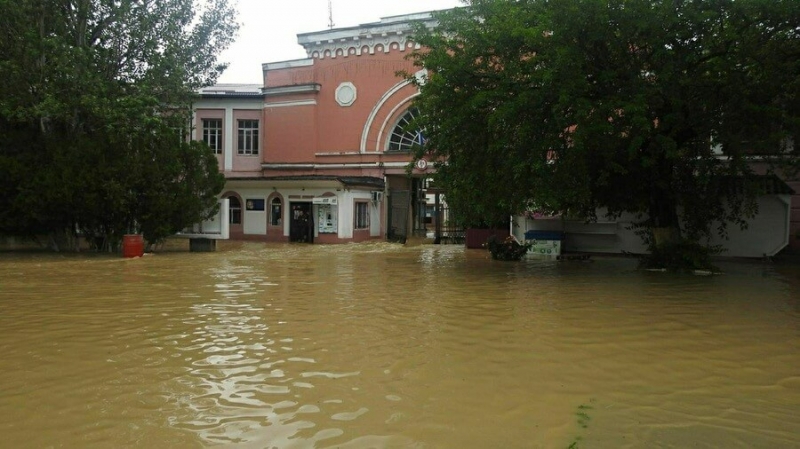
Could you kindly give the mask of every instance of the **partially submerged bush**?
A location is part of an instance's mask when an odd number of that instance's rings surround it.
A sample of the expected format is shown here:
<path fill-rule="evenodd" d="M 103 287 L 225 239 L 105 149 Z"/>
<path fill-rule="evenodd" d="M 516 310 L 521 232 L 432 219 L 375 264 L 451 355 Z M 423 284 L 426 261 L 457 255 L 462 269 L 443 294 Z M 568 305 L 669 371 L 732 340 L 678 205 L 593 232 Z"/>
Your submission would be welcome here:
<path fill-rule="evenodd" d="M 486 245 L 491 253 L 492 258 L 496 260 L 513 261 L 520 260 L 528 251 L 532 244 L 520 244 L 513 236 L 509 236 L 501 242 L 494 234 L 488 238 Z"/>

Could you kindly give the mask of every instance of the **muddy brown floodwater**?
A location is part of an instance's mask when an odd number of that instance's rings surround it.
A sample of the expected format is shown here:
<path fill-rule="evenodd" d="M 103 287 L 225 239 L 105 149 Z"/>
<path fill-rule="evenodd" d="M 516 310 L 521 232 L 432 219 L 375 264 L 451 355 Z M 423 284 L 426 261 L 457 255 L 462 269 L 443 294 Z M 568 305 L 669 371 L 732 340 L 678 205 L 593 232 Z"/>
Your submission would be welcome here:
<path fill-rule="evenodd" d="M 800 448 L 800 267 L 760 262 L 723 264 L 724 276 L 702 277 L 638 271 L 630 258 L 594 258 L 592 262 L 492 262 L 486 252 L 453 246 L 403 246 L 381 243 L 323 246 L 226 243 L 215 253 L 168 252 L 131 260 L 108 256 L 0 253 L 0 446 L 12 448 L 189 448 L 212 447 L 255 448 Z"/>

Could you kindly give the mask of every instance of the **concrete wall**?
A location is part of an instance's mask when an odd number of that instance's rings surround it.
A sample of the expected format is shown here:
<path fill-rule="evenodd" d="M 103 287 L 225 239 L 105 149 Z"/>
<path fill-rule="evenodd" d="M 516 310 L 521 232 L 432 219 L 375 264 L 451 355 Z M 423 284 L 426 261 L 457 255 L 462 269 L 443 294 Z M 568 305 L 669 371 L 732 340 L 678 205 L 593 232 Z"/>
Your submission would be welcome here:
<path fill-rule="evenodd" d="M 598 211 L 598 223 L 588 223 L 552 218 L 532 219 L 519 216 L 513 220 L 513 234 L 522 241 L 527 230 L 539 230 L 560 231 L 566 233 L 562 249 L 569 252 L 618 253 L 644 253 L 647 249 L 631 227 L 636 220 L 633 215 L 625 215 L 614 221 L 603 221 L 604 211 Z M 728 226 L 729 239 L 713 238 L 709 243 L 713 245 L 720 244 L 725 250 L 720 256 L 733 257 L 754 257 L 773 256 L 788 245 L 790 238 L 790 195 L 769 195 L 758 198 L 759 214 L 749 221 L 747 229 L 743 230 L 733 225 Z"/>

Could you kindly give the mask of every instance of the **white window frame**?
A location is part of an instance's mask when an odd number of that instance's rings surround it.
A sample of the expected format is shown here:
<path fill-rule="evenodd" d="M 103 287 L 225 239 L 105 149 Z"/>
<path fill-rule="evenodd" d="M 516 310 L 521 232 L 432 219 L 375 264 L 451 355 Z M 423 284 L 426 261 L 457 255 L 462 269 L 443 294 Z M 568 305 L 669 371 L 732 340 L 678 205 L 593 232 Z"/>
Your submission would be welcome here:
<path fill-rule="evenodd" d="M 387 142 L 386 151 L 393 153 L 410 153 L 414 147 L 424 146 L 425 142 L 425 138 L 421 130 L 408 130 L 407 127 L 419 114 L 418 110 L 412 107 L 405 111 L 401 117 L 397 121 L 390 134 Z"/>
<path fill-rule="evenodd" d="M 237 131 L 237 151 L 239 155 L 254 156 L 259 155 L 259 120 L 255 119 L 239 119 L 237 122 L 238 133 Z"/>
<path fill-rule="evenodd" d="M 242 207 L 241 202 L 238 197 L 232 195 L 228 197 L 229 199 L 229 223 L 232 224 L 241 225 L 243 220 L 242 215 Z M 236 204 L 232 201 L 230 201 L 231 199 L 236 200 Z"/>
<path fill-rule="evenodd" d="M 368 201 L 356 201 L 354 204 L 354 230 L 366 230 L 370 228 L 370 205 Z"/>
<path fill-rule="evenodd" d="M 216 154 L 222 154 L 223 148 L 223 120 L 219 118 L 202 118 L 202 139 L 211 149 Z"/>
<path fill-rule="evenodd" d="M 278 226 L 282 225 L 283 207 L 283 202 L 281 198 L 276 196 L 271 199 L 269 206 L 269 218 L 271 226 Z M 278 207 L 277 220 L 275 214 L 276 208 L 275 210 L 276 205 Z"/>

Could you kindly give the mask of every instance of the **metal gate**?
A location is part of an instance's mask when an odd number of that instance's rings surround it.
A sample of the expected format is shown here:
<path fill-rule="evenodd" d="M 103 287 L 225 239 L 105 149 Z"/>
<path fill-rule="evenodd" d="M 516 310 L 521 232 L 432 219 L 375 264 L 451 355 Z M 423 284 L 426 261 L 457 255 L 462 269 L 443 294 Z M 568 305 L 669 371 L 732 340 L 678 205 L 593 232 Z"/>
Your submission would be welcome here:
<path fill-rule="evenodd" d="M 464 228 L 457 224 L 452 220 L 447 206 L 437 201 L 435 208 L 435 218 L 434 220 L 435 228 L 434 244 L 465 244 L 465 232 Z"/>

